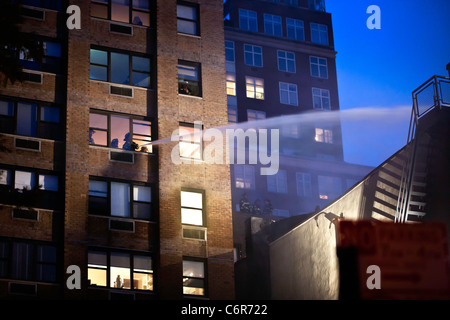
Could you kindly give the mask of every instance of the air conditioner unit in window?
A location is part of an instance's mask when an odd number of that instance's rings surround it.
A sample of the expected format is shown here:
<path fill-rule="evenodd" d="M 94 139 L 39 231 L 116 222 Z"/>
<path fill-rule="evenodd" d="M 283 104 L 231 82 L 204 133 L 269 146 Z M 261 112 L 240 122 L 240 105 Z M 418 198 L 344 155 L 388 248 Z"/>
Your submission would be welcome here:
<path fill-rule="evenodd" d="M 109 160 L 112 161 L 123 162 L 133 164 L 134 162 L 134 154 L 130 152 L 127 152 L 110 150 L 109 156 Z"/>
<path fill-rule="evenodd" d="M 12 217 L 16 219 L 22 219 L 32 221 L 38 221 L 38 211 L 29 209 L 24 209 L 14 208 L 12 212 Z"/>
<path fill-rule="evenodd" d="M 116 33 L 128 35 L 133 35 L 133 27 L 131 26 L 122 25 L 120 24 L 110 23 L 109 27 L 109 31 L 112 33 Z"/>
<path fill-rule="evenodd" d="M 26 139 L 22 138 L 18 138 L 16 137 L 14 141 L 14 144 L 15 148 L 27 150 L 36 151 L 40 152 L 41 150 L 41 142 L 37 140 Z"/>
<path fill-rule="evenodd" d="M 115 95 L 132 98 L 133 96 L 133 88 L 124 87 L 112 85 L 110 85 L 110 93 L 111 95 Z"/>
<path fill-rule="evenodd" d="M 23 81 L 35 83 L 40 84 L 42 84 L 43 80 L 42 74 L 39 73 L 25 72 L 26 71 L 22 72 Z"/>
<path fill-rule="evenodd" d="M 109 222 L 109 230 L 116 231 L 134 232 L 135 228 L 134 221 L 127 221 L 115 219 L 110 219 Z"/>
<path fill-rule="evenodd" d="M 187 226 L 183 226 L 183 238 L 188 239 L 200 240 L 205 241 L 207 240 L 207 232 L 206 228 L 200 227 Z"/>

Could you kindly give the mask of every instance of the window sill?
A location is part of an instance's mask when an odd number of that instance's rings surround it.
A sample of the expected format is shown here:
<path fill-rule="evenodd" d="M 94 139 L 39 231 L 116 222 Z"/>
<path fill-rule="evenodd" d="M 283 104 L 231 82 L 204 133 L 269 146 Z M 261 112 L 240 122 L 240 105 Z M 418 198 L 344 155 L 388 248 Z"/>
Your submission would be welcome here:
<path fill-rule="evenodd" d="M 89 144 L 89 147 L 91 147 L 95 149 L 98 149 L 110 151 L 114 151 L 130 153 L 143 155 L 146 156 L 154 156 L 155 154 L 153 151 L 152 153 L 146 152 L 136 151 L 120 149 L 121 148 L 114 148 L 103 146 Z"/>
<path fill-rule="evenodd" d="M 115 216 L 109 216 L 94 214 L 89 214 L 88 212 L 88 216 L 91 217 L 109 219 L 121 220 L 129 222 L 135 222 L 151 224 L 157 224 L 157 222 L 156 221 L 140 219 L 136 219 L 132 218 Z"/>
<path fill-rule="evenodd" d="M 197 39 L 201 39 L 201 36 L 197 35 L 190 34 L 186 33 L 177 32 L 177 35 L 184 36 Z"/>
<path fill-rule="evenodd" d="M 151 26 L 147 26 L 134 24 L 127 23 L 119 21 L 116 21 L 108 19 L 101 18 L 90 16 L 91 20 L 101 21 L 109 23 L 113 23 L 120 24 L 125 26 L 136 27 L 144 29 L 149 29 L 153 28 Z M 120 34 L 122 33 L 117 33 Z"/>
<path fill-rule="evenodd" d="M 190 95 L 179 93 L 178 94 L 179 96 L 193 98 L 203 100 L 203 97 L 201 96 Z"/>
<path fill-rule="evenodd" d="M 8 136 L 14 138 L 30 139 L 33 140 L 38 141 L 42 141 L 56 143 L 64 143 L 64 141 L 62 140 L 50 139 L 37 137 L 31 136 L 18 135 L 16 134 L 4 133 L 0 131 L 0 135 L 4 136 Z"/>
<path fill-rule="evenodd" d="M 152 91 L 154 89 L 150 88 L 143 87 L 130 85 L 116 83 L 105 81 L 93 79 L 89 79 L 90 81 L 91 82 L 100 83 L 109 85 L 122 87 L 125 88 L 135 89 L 148 91 Z"/>

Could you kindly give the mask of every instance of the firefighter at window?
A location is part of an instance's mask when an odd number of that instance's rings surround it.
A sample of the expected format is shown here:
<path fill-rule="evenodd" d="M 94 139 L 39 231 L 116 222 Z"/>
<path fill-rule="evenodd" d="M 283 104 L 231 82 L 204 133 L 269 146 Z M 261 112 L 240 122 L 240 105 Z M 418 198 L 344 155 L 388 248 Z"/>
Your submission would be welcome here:
<path fill-rule="evenodd" d="M 244 193 L 240 201 L 240 211 L 246 213 L 250 213 L 250 202 L 248 200 L 248 195 L 245 193 Z"/>
<path fill-rule="evenodd" d="M 260 201 L 258 198 L 254 203 L 252 208 L 252 212 L 253 214 L 257 214 L 257 215 L 261 214 L 261 208 Z"/>

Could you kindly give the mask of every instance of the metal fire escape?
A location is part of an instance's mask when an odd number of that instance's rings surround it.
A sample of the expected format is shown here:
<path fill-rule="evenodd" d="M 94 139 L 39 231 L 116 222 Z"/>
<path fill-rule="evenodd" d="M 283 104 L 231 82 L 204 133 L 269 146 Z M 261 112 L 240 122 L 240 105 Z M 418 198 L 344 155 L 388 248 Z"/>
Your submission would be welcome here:
<path fill-rule="evenodd" d="M 406 148 L 405 149 L 405 162 L 403 168 L 400 182 L 398 199 L 396 211 L 395 222 L 403 223 L 420 221 L 427 213 L 427 171 L 429 167 L 432 146 L 430 136 L 426 134 L 417 134 L 422 120 L 432 111 L 439 110 L 443 108 L 450 108 L 450 77 L 444 77 L 435 75 L 412 92 L 413 104 Z"/>

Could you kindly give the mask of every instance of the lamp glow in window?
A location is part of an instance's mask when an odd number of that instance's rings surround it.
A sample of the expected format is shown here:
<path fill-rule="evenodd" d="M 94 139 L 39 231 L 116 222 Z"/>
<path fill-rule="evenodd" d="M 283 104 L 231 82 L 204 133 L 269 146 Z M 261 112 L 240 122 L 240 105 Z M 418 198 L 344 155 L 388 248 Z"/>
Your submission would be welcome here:
<path fill-rule="evenodd" d="M 236 95 L 236 78 L 235 74 L 227 73 L 226 76 L 226 83 L 227 95 L 237 96 Z"/>
<path fill-rule="evenodd" d="M 203 193 L 197 192 L 181 191 L 181 208 L 182 224 L 185 224 L 202 226 L 204 225 L 203 212 Z"/>
<path fill-rule="evenodd" d="M 179 133 L 180 141 L 179 140 L 180 157 L 184 158 L 201 160 L 202 156 L 201 144 L 202 145 L 201 129 L 194 126 L 190 126 L 180 125 L 179 129 Z"/>
<path fill-rule="evenodd" d="M 152 261 L 150 257 L 144 256 L 133 256 L 133 289 L 148 290 L 153 291 L 153 278 Z"/>
<path fill-rule="evenodd" d="M 329 129 L 317 128 L 315 130 L 315 141 L 319 142 L 328 143 L 333 143 L 333 134 L 332 130 Z"/>
<path fill-rule="evenodd" d="M 183 294 L 190 295 L 205 295 L 205 266 L 204 262 L 198 261 L 183 260 Z"/>
<path fill-rule="evenodd" d="M 259 99 L 264 100 L 264 80 L 259 78 L 250 77 L 246 77 L 246 94 L 247 98 Z"/>
<path fill-rule="evenodd" d="M 107 257 L 106 253 L 102 252 L 92 251 L 88 251 L 88 279 L 89 285 L 98 286 L 107 286 Z"/>
<path fill-rule="evenodd" d="M 31 190 L 35 185 L 35 174 L 31 172 L 22 171 L 16 170 L 15 173 L 15 189 L 23 190 L 24 189 Z"/>
<path fill-rule="evenodd" d="M 131 289 L 130 261 L 130 255 L 121 253 L 111 253 L 110 260 L 111 265 L 110 268 L 110 287 L 116 288 Z"/>

